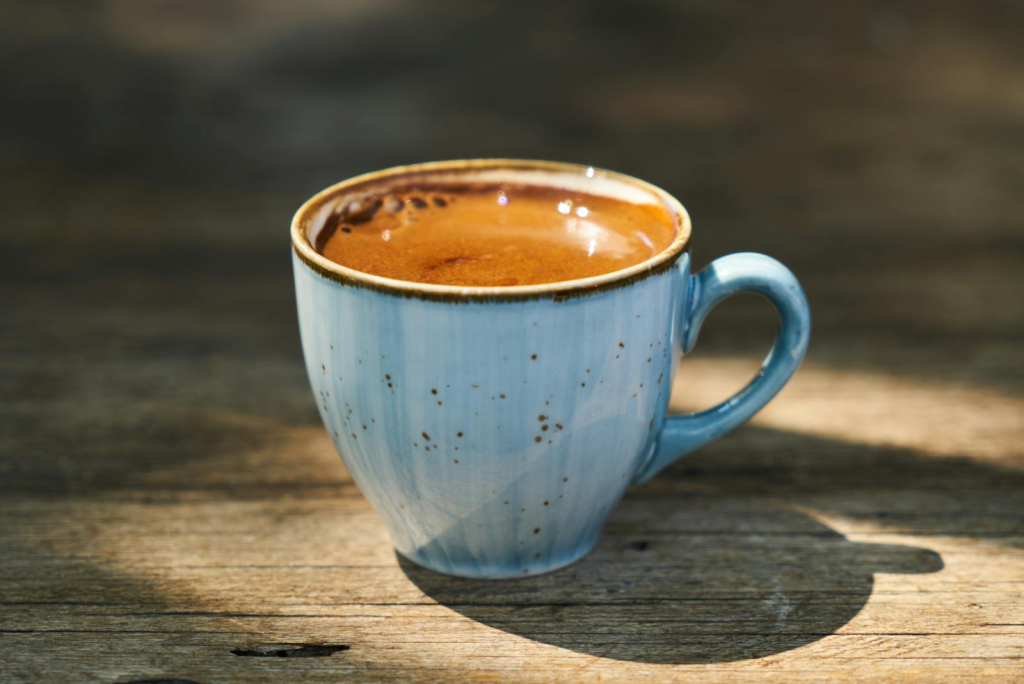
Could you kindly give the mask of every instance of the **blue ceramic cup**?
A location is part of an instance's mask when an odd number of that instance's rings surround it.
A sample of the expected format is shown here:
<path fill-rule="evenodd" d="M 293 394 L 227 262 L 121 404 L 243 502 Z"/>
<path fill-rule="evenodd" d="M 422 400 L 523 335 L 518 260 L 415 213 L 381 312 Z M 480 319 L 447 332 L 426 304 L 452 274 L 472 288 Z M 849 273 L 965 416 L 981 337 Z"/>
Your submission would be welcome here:
<path fill-rule="evenodd" d="M 603 523 L 629 485 L 649 479 L 668 464 L 746 421 L 769 401 L 791 377 L 805 353 L 811 324 L 808 303 L 794 275 L 780 263 L 761 254 L 739 253 L 719 258 L 694 276 L 690 272 L 690 218 L 680 203 L 662 190 L 629 176 L 569 164 L 507 160 L 474 160 L 408 166 L 357 177 L 322 191 L 299 208 L 291 227 L 299 323 L 306 366 L 321 417 L 354 480 L 382 518 L 399 553 L 432 571 L 473 578 L 514 578 L 549 572 L 578 560 L 596 545 Z M 310 246 L 335 208 L 412 177 L 434 184 L 500 181 L 548 186 L 637 202 L 661 203 L 677 220 L 675 239 L 667 249 L 640 265 L 586 279 L 541 285 L 479 288 L 404 282 L 359 272 L 327 260 Z M 693 346 L 704 317 L 721 299 L 738 292 L 756 292 L 771 300 L 782 321 L 775 344 L 755 378 L 726 402 L 697 414 L 665 415 L 679 357 Z"/>

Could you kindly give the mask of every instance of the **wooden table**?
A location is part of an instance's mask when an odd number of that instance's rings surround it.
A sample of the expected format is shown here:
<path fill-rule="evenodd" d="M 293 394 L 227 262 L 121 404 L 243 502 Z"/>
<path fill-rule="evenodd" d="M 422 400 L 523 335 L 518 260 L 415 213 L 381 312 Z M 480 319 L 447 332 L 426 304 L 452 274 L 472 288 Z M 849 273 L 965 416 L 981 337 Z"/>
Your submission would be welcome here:
<path fill-rule="evenodd" d="M 1016 4 L 730 3 L 519 5 L 514 8 L 390 1 L 345 3 L 119 3 L 58 9 L 38 2 L 3 10 L 0 162 L 4 171 L 0 256 L 0 681 L 434 681 L 1011 680 L 1024 678 L 1024 318 L 1020 304 L 1024 283 L 1024 12 Z M 811 299 L 816 325 L 807 362 L 783 395 L 750 424 L 631 491 L 611 518 L 597 551 L 564 572 L 494 584 L 440 577 L 397 559 L 380 523 L 346 473 L 318 419 L 301 365 L 285 229 L 293 208 L 318 188 L 359 171 L 430 158 L 497 155 L 567 159 L 634 173 L 676 192 L 695 216 L 697 263 L 741 248 L 774 254 L 799 274 Z M 674 409 L 701 407 L 725 396 L 755 371 L 774 324 L 767 304 L 739 298 L 712 314 L 696 354 L 684 361 Z"/>

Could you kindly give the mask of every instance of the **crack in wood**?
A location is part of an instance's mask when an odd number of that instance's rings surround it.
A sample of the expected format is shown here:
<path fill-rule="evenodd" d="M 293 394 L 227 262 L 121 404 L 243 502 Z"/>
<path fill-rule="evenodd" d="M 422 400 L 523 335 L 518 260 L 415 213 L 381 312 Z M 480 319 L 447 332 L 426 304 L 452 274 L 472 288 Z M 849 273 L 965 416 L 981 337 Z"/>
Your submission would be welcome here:
<path fill-rule="evenodd" d="M 156 679 L 134 680 L 130 682 L 126 682 L 125 684 L 201 684 L 201 683 L 191 680 L 176 678 L 167 679 L 160 678 Z"/>
<path fill-rule="evenodd" d="M 339 652 L 349 650 L 350 646 L 340 644 L 336 645 L 318 644 L 259 644 L 246 648 L 236 648 L 231 651 L 235 656 L 254 657 L 314 658 L 322 658 L 329 657 Z"/>

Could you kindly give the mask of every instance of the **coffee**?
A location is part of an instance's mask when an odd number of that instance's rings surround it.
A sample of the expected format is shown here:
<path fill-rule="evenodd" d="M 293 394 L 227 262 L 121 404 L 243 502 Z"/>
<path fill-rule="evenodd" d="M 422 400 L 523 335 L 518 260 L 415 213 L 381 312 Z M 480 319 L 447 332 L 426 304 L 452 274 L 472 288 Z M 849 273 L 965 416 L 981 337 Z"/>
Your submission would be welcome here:
<path fill-rule="evenodd" d="M 409 184 L 353 199 L 341 198 L 315 239 L 315 250 L 332 261 L 354 270 L 398 280 L 445 285 L 490 287 L 532 285 L 580 279 L 616 271 L 638 264 L 667 249 L 676 234 L 676 217 L 662 203 L 633 203 L 620 199 L 546 186 L 515 183 L 484 183 L 468 185 Z"/>

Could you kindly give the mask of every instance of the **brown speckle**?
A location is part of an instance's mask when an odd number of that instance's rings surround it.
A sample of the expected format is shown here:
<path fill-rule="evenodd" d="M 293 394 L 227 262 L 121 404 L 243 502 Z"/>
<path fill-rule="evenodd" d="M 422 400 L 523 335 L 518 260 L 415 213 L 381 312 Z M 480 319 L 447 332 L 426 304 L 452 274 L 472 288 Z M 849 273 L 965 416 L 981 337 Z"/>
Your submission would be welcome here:
<path fill-rule="evenodd" d="M 367 430 L 367 427 L 364 423 L 362 426 L 363 430 Z"/>
<path fill-rule="evenodd" d="M 425 451 L 429 452 L 431 450 L 429 446 L 426 446 L 425 449 Z"/>
<path fill-rule="evenodd" d="M 624 348 L 624 343 L 620 341 L 618 345 L 620 348 Z"/>
<path fill-rule="evenodd" d="M 537 355 L 536 354 L 532 354 L 531 357 L 532 360 L 536 360 L 537 359 Z"/>
<path fill-rule="evenodd" d="M 535 528 L 534 530 L 534 534 L 539 534 L 540 530 L 540 528 Z"/>
<path fill-rule="evenodd" d="M 563 477 L 563 482 L 568 482 L 569 478 L 567 477 Z"/>
<path fill-rule="evenodd" d="M 438 393 L 437 389 L 431 389 L 431 393 L 434 395 L 437 395 Z"/>
<path fill-rule="evenodd" d="M 421 434 L 425 440 L 429 441 L 431 438 L 425 431 L 421 433 Z"/>
<path fill-rule="evenodd" d="M 505 505 L 509 505 L 509 501 L 505 501 L 504 504 Z"/>
<path fill-rule="evenodd" d="M 541 555 L 539 552 L 535 554 L 535 558 L 538 559 L 539 559 Z"/>
<path fill-rule="evenodd" d="M 435 205 L 440 208 L 443 208 L 447 206 L 447 201 L 440 197 L 434 196 L 432 200 Z"/>
<path fill-rule="evenodd" d="M 357 437 L 355 433 L 352 433 L 351 435 L 353 439 L 357 439 Z"/>
<path fill-rule="evenodd" d="M 506 395 L 504 394 L 499 394 L 499 398 L 501 399 L 505 399 L 506 397 Z"/>
<path fill-rule="evenodd" d="M 479 387 L 479 385 L 477 384 L 472 384 L 471 387 L 475 389 L 478 389 Z"/>
<path fill-rule="evenodd" d="M 459 464 L 459 460 L 457 459 L 453 459 L 454 464 Z"/>
<path fill-rule="evenodd" d="M 544 501 L 543 504 L 545 506 L 549 506 L 549 501 Z"/>
<path fill-rule="evenodd" d="M 546 424 L 543 424 L 541 428 L 542 431 L 547 431 L 549 428 L 550 427 Z"/>
<path fill-rule="evenodd" d="M 546 404 L 544 405 L 549 405 L 550 403 L 550 402 L 546 400 L 544 403 Z"/>
<path fill-rule="evenodd" d="M 556 429 L 561 430 L 563 429 L 563 426 L 560 424 L 556 423 L 555 426 Z"/>
<path fill-rule="evenodd" d="M 419 197 L 414 196 L 409 199 L 409 201 L 415 208 L 420 209 L 427 208 L 428 205 L 426 201 Z"/>
<path fill-rule="evenodd" d="M 537 419 L 541 422 L 545 421 L 548 417 L 545 415 L 544 414 L 540 414 Z"/>
<path fill-rule="evenodd" d="M 387 384 L 389 388 L 393 388 L 393 383 L 389 382 Z"/>
<path fill-rule="evenodd" d="M 586 385 L 586 383 L 585 382 L 581 382 L 581 387 L 585 387 Z"/>
<path fill-rule="evenodd" d="M 535 438 L 535 442 L 539 442 L 538 443 L 542 441 L 542 437 L 539 435 L 538 434 Z"/>
<path fill-rule="evenodd" d="M 549 439 L 548 442 L 548 444 L 552 444 L 553 442 L 553 440 Z"/>
<path fill-rule="evenodd" d="M 651 357 L 648 357 L 647 359 L 647 363 L 651 363 L 652 360 Z"/>
<path fill-rule="evenodd" d="M 460 431 L 459 433 L 458 431 L 456 436 L 459 438 L 462 438 L 463 436 L 463 432 Z"/>

